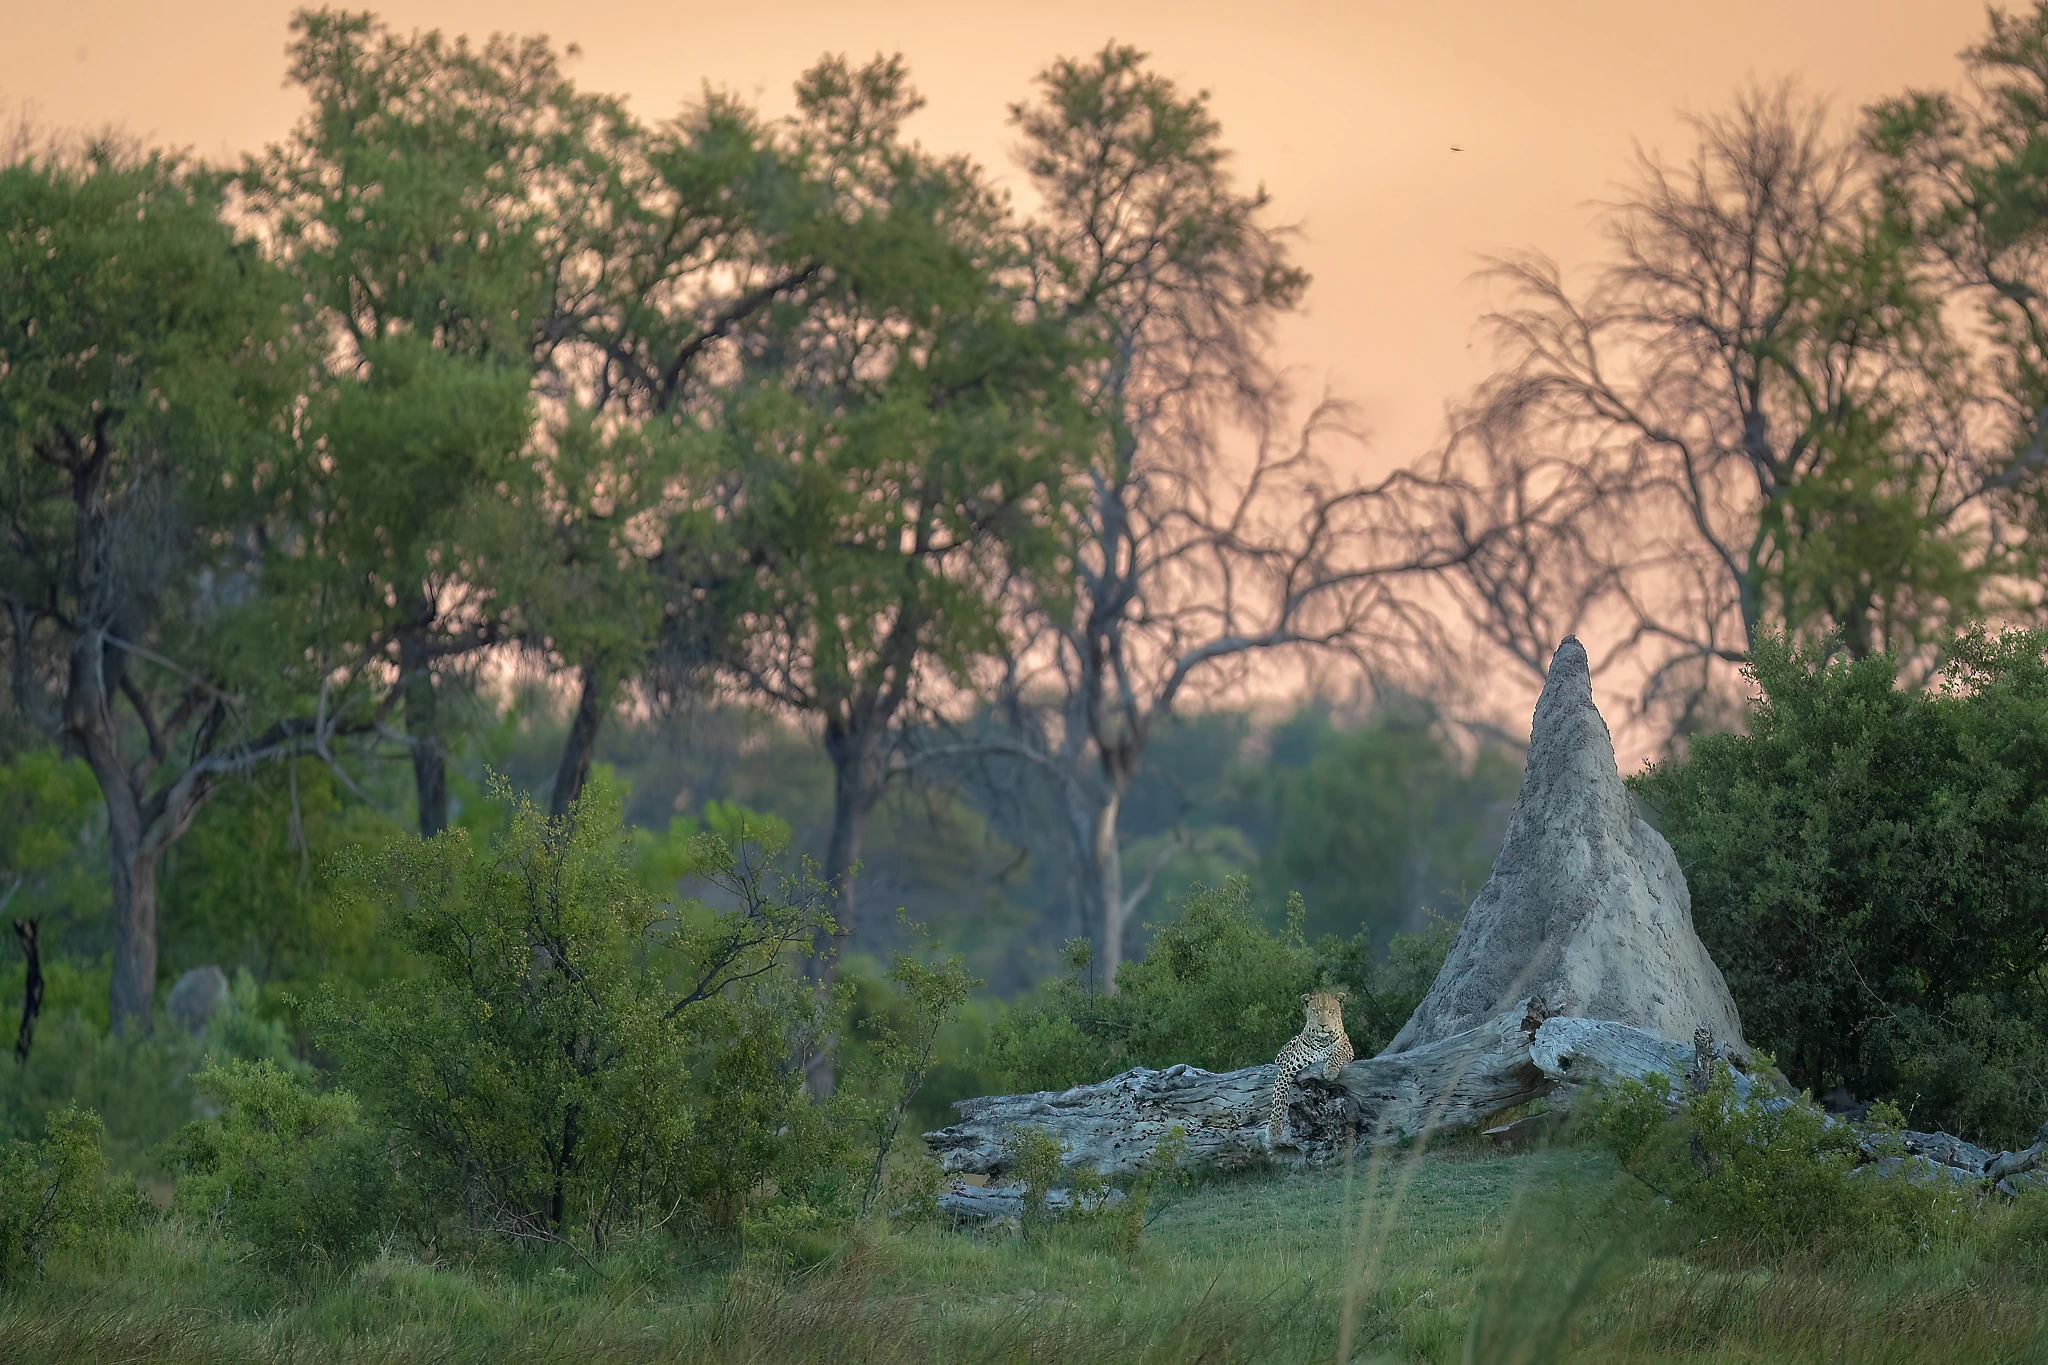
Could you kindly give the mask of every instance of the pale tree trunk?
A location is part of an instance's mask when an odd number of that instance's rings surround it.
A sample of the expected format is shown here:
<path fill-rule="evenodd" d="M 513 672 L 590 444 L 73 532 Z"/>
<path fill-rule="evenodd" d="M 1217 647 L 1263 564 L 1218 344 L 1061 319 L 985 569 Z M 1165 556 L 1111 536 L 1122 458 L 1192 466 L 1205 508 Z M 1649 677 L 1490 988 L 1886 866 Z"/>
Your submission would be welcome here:
<path fill-rule="evenodd" d="M 595 746 L 603 717 L 604 681 L 594 664 L 585 664 L 580 671 L 578 701 L 559 764 L 551 802 L 551 816 L 556 819 L 563 818 L 580 797 L 588 781 L 593 765 Z"/>
<path fill-rule="evenodd" d="M 1103 975 L 1104 993 L 1116 993 L 1116 977 L 1123 960 L 1123 942 L 1130 908 L 1124 898 L 1121 841 L 1118 826 L 1122 793 L 1112 788 L 1096 815 L 1093 855 L 1102 940 L 1097 953 Z"/>

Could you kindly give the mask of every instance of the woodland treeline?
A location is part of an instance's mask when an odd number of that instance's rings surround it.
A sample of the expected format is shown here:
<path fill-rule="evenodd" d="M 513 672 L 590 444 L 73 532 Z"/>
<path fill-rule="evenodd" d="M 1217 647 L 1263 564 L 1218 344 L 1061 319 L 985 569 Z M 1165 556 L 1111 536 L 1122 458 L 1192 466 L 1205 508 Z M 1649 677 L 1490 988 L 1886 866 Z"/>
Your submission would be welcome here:
<path fill-rule="evenodd" d="M 649 831 L 789 827 L 836 895 L 811 972 L 890 939 L 897 904 L 972 947 L 1005 992 L 1055 970 L 1054 945 L 1086 938 L 1106 990 L 1169 888 L 1249 869 L 1274 898 L 1300 889 L 1311 928 L 1388 934 L 1458 910 L 1483 876 L 1517 776 L 1513 739 L 1485 722 L 1571 632 L 1658 743 L 1739 724 L 1744 668 L 1767 638 L 1896 663 L 1906 690 L 1938 680 L 1970 626 L 2038 622 L 2048 483 L 2048 8 L 1994 18 L 1962 85 L 1830 114 L 1789 88 L 1753 90 L 1700 121 L 1688 156 L 1641 162 L 1584 283 L 1533 253 L 1493 263 L 1511 302 L 1487 320 L 1500 371 L 1458 406 L 1441 445 L 1372 480 L 1342 401 L 1309 402 L 1273 361 L 1272 326 L 1311 295 L 1280 197 L 1235 163 L 1209 104 L 1123 45 L 1051 63 L 1010 113 L 1028 192 L 1012 201 L 980 166 L 904 132 L 920 101 L 901 60 L 826 58 L 800 77 L 787 119 L 720 92 L 659 122 L 575 84 L 546 40 L 397 33 L 370 15 L 308 10 L 293 23 L 288 69 L 307 106 L 291 136 L 232 168 L 119 141 L 19 140 L 0 175 L 0 567 L 8 675 L 0 845 L 11 914 L 42 918 L 52 989 L 92 976 L 115 1030 L 147 1024 L 172 968 L 232 959 L 274 979 L 379 970 L 377 935 L 324 894 L 333 856 L 391 833 L 501 824 L 487 769 L 565 818 L 596 779 Z"/>

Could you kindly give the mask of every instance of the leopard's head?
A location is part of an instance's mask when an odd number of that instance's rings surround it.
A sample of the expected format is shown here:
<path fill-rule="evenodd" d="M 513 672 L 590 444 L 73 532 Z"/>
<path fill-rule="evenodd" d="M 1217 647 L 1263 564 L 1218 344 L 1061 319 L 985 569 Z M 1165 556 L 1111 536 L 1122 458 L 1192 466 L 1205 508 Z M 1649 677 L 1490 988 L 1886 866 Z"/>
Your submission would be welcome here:
<path fill-rule="evenodd" d="M 1312 992 L 1302 996 L 1308 1024 L 1332 1032 L 1341 1032 L 1343 1028 L 1342 1017 L 1342 1005 L 1347 992 L 1340 990 Z"/>

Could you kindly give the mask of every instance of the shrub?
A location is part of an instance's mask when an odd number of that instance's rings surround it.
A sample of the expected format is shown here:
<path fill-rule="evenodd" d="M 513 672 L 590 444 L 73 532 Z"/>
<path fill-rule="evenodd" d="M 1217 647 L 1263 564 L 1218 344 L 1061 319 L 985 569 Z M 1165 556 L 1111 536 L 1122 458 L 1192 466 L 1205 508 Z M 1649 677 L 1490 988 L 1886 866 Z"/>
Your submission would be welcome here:
<path fill-rule="evenodd" d="M 1918 1244 L 1940 1229 L 1959 1230 L 1973 1198 L 1946 1185 L 1901 1179 L 1849 1178 L 1859 1162 L 1857 1130 L 1828 1116 L 1804 1094 L 1794 1100 L 1756 1088 L 1746 1100 L 1737 1096 L 1733 1073 L 1717 1061 L 1703 1090 L 1673 1104 L 1667 1079 L 1656 1074 L 1610 1086 L 1591 1110 L 1586 1129 L 1632 1176 L 1666 1199 L 1679 1217 L 1687 1240 L 1695 1245 L 1718 1244 L 1736 1251 L 1780 1251 L 1823 1243 L 1871 1248 L 1889 1241 Z M 1898 1114 L 1873 1107 L 1881 1122 Z"/>
<path fill-rule="evenodd" d="M 195 1117 L 195 1093 L 186 1077 L 200 1062 L 200 1047 L 176 1025 L 162 1018 L 154 1035 L 116 1035 L 82 1011 L 68 1010 L 54 1016 L 46 1011 L 27 1062 L 17 1065 L 10 1056 L 0 1075 L 0 1138 L 25 1139 L 42 1132 L 57 1114 L 72 1106 L 93 1112 L 103 1124 L 102 1147 L 117 1167 L 140 1170 L 148 1166 L 147 1154 Z"/>
<path fill-rule="evenodd" d="M 100 1142 L 104 1130 L 96 1115 L 69 1105 L 49 1116 L 46 1135 L 40 1142 L 13 1140 L 0 1144 L 0 1288 L 12 1286 L 40 1271 L 49 1250 L 131 1222 L 140 1211 L 140 1199 L 132 1187 L 124 1190 L 107 1182 Z"/>
<path fill-rule="evenodd" d="M 194 1080 L 222 1104 L 218 1118 L 189 1125 L 171 1145 L 168 1164 L 179 1173 L 174 1207 L 185 1216 L 210 1218 L 248 1242 L 273 1266 L 298 1272 L 319 1264 L 345 1270 L 366 1256 L 390 1218 L 392 1169 L 385 1142 L 362 1122 L 356 1099 L 346 1091 L 317 1093 L 304 1078 L 266 1061 L 209 1065 Z"/>
<path fill-rule="evenodd" d="M 1891 1086 L 1902 1105 L 1929 1122 L 2001 1147 L 2022 1145 L 2048 1112 L 2048 990 L 2020 993 L 1957 995 L 1940 1014 L 1907 1005 L 1872 1028 L 1872 1050 L 1892 1077 Z"/>
<path fill-rule="evenodd" d="M 1954 642 L 1946 683 L 1930 693 L 1902 690 L 1888 658 L 1835 662 L 1779 639 L 1759 641 L 1751 672 L 1763 695 L 1750 711 L 1748 733 L 1699 737 L 1688 756 L 1634 779 L 1675 848 L 1691 889 L 1695 924 L 1730 984 L 1751 1040 L 1774 1049 L 1790 1078 L 1817 1091 L 1842 1083 L 1862 1094 L 1920 1095 L 1916 1117 L 1997 1146 L 2018 1141 L 2039 1121 L 2038 1027 L 2048 1015 L 2048 935 L 2048 741 L 2048 634 L 2014 631 L 1994 640 L 1979 633 Z M 1974 1049 L 1989 1050 L 1985 1063 L 1955 1068 Z"/>
<path fill-rule="evenodd" d="M 1371 1055 L 1388 1041 L 1427 990 L 1454 938 L 1455 928 L 1439 920 L 1423 935 L 1395 935 L 1385 959 L 1376 961 L 1366 934 L 1342 941 L 1331 935 L 1312 947 L 1304 940 L 1301 898 L 1289 897 L 1285 930 L 1275 933 L 1253 912 L 1248 881 L 1233 877 L 1220 888 L 1193 887 L 1178 921 L 1157 927 L 1146 957 L 1122 966 L 1116 995 L 1097 994 L 1088 984 L 1089 947 L 1083 940 L 1068 945 L 1069 977 L 1046 986 L 1038 1003 L 1015 1011 L 991 1030 L 990 1062 L 1009 1089 L 1055 1089 L 1100 1080 L 1134 1065 L 1161 1067 L 1183 1062 L 1222 1072 L 1270 1061 L 1303 1024 L 1301 995 L 1324 984 L 1347 987 L 1345 1023 L 1359 1056 Z"/>
<path fill-rule="evenodd" d="M 106 1026 L 107 971 L 83 973 L 67 963 L 56 963 L 48 972 L 53 985 L 28 1061 L 0 1068 L 0 1139 L 40 1134 L 49 1116 L 71 1104 L 95 1112 L 104 1124 L 103 1149 L 116 1168 L 147 1172 L 160 1148 L 203 1111 L 191 1076 L 208 1058 L 268 1059 L 288 1069 L 303 1067 L 291 1055 L 284 1025 L 257 1012 L 257 986 L 247 973 L 238 970 L 231 994 L 236 1006 L 216 1014 L 203 1039 L 195 1040 L 172 1020 L 159 1014 L 153 1035 L 111 1033 Z M 97 1014 L 73 1007 L 51 1010 L 49 999 L 77 1000 L 83 992 L 97 1007 Z"/>
<path fill-rule="evenodd" d="M 758 1187 L 799 1185 L 831 1157 L 842 1156 L 787 1063 L 793 1041 L 821 1025 L 810 996 L 783 959 L 828 924 L 828 894 L 812 877 L 774 875 L 768 850 L 700 834 L 687 843 L 690 868 L 722 888 L 737 908 L 667 907 L 648 889 L 610 793 L 599 790 L 563 821 L 551 821 L 498 783 L 493 795 L 507 807 L 506 830 L 483 846 L 459 828 L 427 841 L 401 840 L 350 868 L 343 884 L 376 902 L 388 931 L 421 965 L 355 1002 L 328 988 L 311 1010 L 318 1036 L 373 1119 L 395 1131 L 412 1199 L 471 1231 L 523 1242 L 603 1245 L 615 1231 L 680 1218 L 735 1225 Z"/>
<path fill-rule="evenodd" d="M 1098 993 L 1089 986 L 1087 944 L 1069 944 L 1070 978 L 1049 985 L 1039 1005 L 1019 1011 L 992 1030 L 991 1056 L 1007 1083 L 1018 1089 L 1057 1088 L 1104 1078 L 1132 1065 L 1163 1066 L 1183 1061 L 1212 1070 L 1227 1070 L 1269 1060 L 1300 1027 L 1300 995 L 1316 985 L 1320 966 L 1301 936 L 1298 898 L 1287 931 L 1274 935 L 1252 913 L 1248 881 L 1232 877 L 1222 888 L 1193 888 L 1178 921 L 1157 928 L 1145 958 L 1123 964 L 1114 995 Z"/>
<path fill-rule="evenodd" d="M 866 1213 L 883 1190 L 891 1149 L 929 1071 L 940 1035 L 980 982 L 968 975 L 959 954 L 933 964 L 899 953 L 887 977 L 894 988 L 896 1024 L 875 1021 L 869 1026 L 873 1037 L 868 1059 L 868 1094 L 864 1096 L 865 1124 L 873 1146 L 873 1159 L 861 1199 L 861 1212 Z"/>

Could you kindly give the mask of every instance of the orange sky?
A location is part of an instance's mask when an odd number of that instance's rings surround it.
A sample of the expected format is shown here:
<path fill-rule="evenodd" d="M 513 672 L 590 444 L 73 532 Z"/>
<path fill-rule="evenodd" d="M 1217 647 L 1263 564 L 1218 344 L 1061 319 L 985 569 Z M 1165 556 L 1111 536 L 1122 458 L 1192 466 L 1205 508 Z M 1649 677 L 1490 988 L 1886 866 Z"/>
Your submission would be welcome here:
<path fill-rule="evenodd" d="M 1731 0 L 1681 5 L 1655 0 L 1275 1 L 1259 5 L 1176 0 L 1093 0 L 1025 5 L 794 0 L 712 6 L 619 0 L 593 6 L 522 0 L 406 0 L 377 7 L 396 28 L 540 32 L 583 49 L 573 72 L 583 85 L 628 94 L 642 116 L 666 116 L 712 81 L 786 110 L 792 78 L 823 51 L 903 51 L 929 104 L 915 131 L 928 145 L 967 150 L 1014 183 L 1004 111 L 1051 56 L 1092 50 L 1111 38 L 1140 45 L 1175 79 L 1210 90 L 1243 176 L 1268 184 L 1280 214 L 1305 229 L 1300 255 L 1316 276 L 1306 312 L 1279 339 L 1303 386 L 1358 399 L 1376 436 L 1377 462 L 1403 462 L 1435 439 L 1445 405 L 1484 374 L 1487 348 L 1473 332 L 1485 295 L 1471 277 L 1483 253 L 1534 246 L 1572 264 L 1594 252 L 1593 206 L 1627 170 L 1633 141 L 1681 155 L 1689 146 L 1675 111 L 1717 109 L 1743 81 L 1793 75 L 1844 112 L 1903 86 L 1953 83 L 1961 71 L 1954 54 L 1986 27 L 1978 0 Z M 117 125 L 136 135 L 225 159 L 278 136 L 298 113 L 298 95 L 281 84 L 289 0 L 0 0 L 0 110 L 26 105 L 37 123 L 62 127 Z"/>

